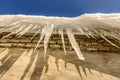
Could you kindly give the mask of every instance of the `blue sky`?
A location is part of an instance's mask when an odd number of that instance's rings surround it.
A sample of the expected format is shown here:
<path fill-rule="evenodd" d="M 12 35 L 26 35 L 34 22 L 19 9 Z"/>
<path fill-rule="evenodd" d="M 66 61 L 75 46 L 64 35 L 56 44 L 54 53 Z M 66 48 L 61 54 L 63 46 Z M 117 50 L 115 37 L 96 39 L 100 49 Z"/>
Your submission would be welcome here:
<path fill-rule="evenodd" d="M 73 17 L 78 16 L 85 13 L 120 13 L 120 0 L 0 0 L 0 14 L 20 14 L 37 15 L 54 16 L 60 16 Z"/>

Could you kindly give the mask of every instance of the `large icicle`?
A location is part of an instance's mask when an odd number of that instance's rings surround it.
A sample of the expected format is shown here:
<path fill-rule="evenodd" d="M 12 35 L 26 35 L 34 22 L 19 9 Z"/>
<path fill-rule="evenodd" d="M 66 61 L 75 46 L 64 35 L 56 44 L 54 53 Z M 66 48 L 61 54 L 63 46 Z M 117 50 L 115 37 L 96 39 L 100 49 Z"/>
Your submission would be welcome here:
<path fill-rule="evenodd" d="M 48 46 L 49 45 L 47 45 L 50 37 L 53 31 L 54 27 L 54 25 L 53 24 L 49 25 L 47 24 L 45 33 L 44 44 L 44 52 L 45 50 L 44 58 L 45 60 L 46 54 L 46 50 Z"/>
<path fill-rule="evenodd" d="M 72 46 L 76 52 L 77 55 L 79 59 L 84 60 L 84 58 L 77 43 L 71 29 L 69 28 L 66 29 L 67 33 L 67 34 Z"/>
<path fill-rule="evenodd" d="M 35 48 L 33 52 L 35 52 L 41 41 L 45 35 L 46 30 L 46 26 L 44 26 L 44 28 L 42 30 L 41 35 Z"/>
<path fill-rule="evenodd" d="M 34 48 L 34 52 L 35 52 L 37 48 L 44 36 L 45 36 L 44 41 L 44 49 L 45 53 L 44 58 L 45 60 L 47 46 L 49 39 L 53 31 L 54 27 L 54 25 L 49 26 L 49 24 L 46 25 L 48 26 L 44 26 L 44 28 L 42 30 L 40 38 L 37 44 L 35 50 Z"/>
<path fill-rule="evenodd" d="M 63 29 L 58 30 L 60 31 L 60 33 L 62 41 L 64 52 L 66 56 L 66 51 L 64 39 Z"/>

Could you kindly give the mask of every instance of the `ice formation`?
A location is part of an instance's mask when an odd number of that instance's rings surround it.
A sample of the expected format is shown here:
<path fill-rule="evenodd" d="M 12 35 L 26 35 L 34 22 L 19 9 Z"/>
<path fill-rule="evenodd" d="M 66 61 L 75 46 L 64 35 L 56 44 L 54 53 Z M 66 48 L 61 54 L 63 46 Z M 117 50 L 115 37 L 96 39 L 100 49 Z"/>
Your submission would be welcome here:
<path fill-rule="evenodd" d="M 63 45 L 63 47 L 65 55 L 66 55 L 66 50 L 65 46 L 64 37 L 63 30 L 61 29 L 59 29 L 59 33 L 60 33 Z"/>
<path fill-rule="evenodd" d="M 44 59 L 46 55 L 46 53 L 47 45 L 50 37 L 53 32 L 57 32 L 61 35 L 61 39 L 63 44 L 63 48 L 66 55 L 66 51 L 64 39 L 64 32 L 67 33 L 68 37 L 69 40 L 79 59 L 84 60 L 83 54 L 82 53 L 75 39 L 74 34 L 75 32 L 79 32 L 79 35 L 85 35 L 88 37 L 92 37 L 96 39 L 97 37 L 101 37 L 102 38 L 114 46 L 118 48 L 120 47 L 116 45 L 110 41 L 107 37 L 120 41 L 120 13 L 115 13 L 107 14 L 97 13 L 95 14 L 86 14 L 76 17 L 72 18 L 66 17 L 52 17 L 40 16 L 22 15 L 0 15 L 0 32 L 9 32 L 11 33 L 7 35 L 2 38 L 2 39 L 7 37 L 13 34 L 15 34 L 20 37 L 26 33 L 30 31 L 34 31 L 35 33 L 31 39 L 31 40 L 39 33 L 40 33 L 40 37 L 37 44 L 35 49 L 33 50 L 35 51 L 39 45 L 42 39 L 44 39 L 44 48 L 45 54 Z"/>

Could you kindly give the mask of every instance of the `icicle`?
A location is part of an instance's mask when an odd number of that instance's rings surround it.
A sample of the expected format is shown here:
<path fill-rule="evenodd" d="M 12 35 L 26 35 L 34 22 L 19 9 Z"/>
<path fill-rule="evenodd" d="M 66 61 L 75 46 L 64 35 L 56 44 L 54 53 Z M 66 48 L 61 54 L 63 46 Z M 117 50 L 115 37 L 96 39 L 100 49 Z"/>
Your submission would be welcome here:
<path fill-rule="evenodd" d="M 12 30 L 20 25 L 21 25 L 20 21 L 16 21 L 12 23 L 11 24 L 6 26 L 7 27 L 2 28 L 3 31 L 2 32 L 10 30 Z M 1 31 L 1 30 L 0 29 L 0 31 Z"/>
<path fill-rule="evenodd" d="M 77 27 L 78 31 L 79 31 L 84 35 L 85 34 L 81 27 Z"/>
<path fill-rule="evenodd" d="M 33 39 L 41 30 L 40 28 L 32 37 L 30 40 L 34 40 Z"/>
<path fill-rule="evenodd" d="M 25 29 L 23 28 L 27 26 L 25 24 L 24 27 L 20 26 L 19 27 L 21 27 L 14 32 L 12 32 L 2 38 L 3 39 L 10 36 L 10 35 L 17 34 L 23 29 Z M 19 26 L 15 27 L 17 28 Z"/>
<path fill-rule="evenodd" d="M 86 37 L 89 38 L 90 38 L 90 34 L 89 36 L 88 33 L 85 33 Z"/>
<path fill-rule="evenodd" d="M 6 38 L 16 33 L 13 32 L 11 33 L 10 33 L 7 35 L 1 38 L 2 39 Z"/>
<path fill-rule="evenodd" d="M 34 27 L 33 24 L 30 24 L 30 25 L 26 27 L 23 31 L 22 31 L 17 35 L 21 35 L 19 37 L 23 36 L 24 34 Z"/>
<path fill-rule="evenodd" d="M 97 39 L 98 36 L 96 35 L 94 31 L 91 31 L 89 28 L 91 37 L 94 37 L 92 38 Z"/>
<path fill-rule="evenodd" d="M 23 24 L 19 23 L 18 25 L 10 26 L 3 28 L 0 30 L 0 33 L 4 32 L 11 31 L 16 28 L 18 28 Z M 7 28 L 7 29 L 6 30 L 6 28 Z"/>
<path fill-rule="evenodd" d="M 17 29 L 15 33 L 18 35 L 19 35 L 19 33 L 23 31 L 29 24 L 25 24 L 25 26 L 22 26 L 18 29 Z"/>
<path fill-rule="evenodd" d="M 90 33 L 89 31 L 89 35 L 93 38 L 96 39 L 96 38 L 91 31 Z"/>
<path fill-rule="evenodd" d="M 120 35 L 119 37 L 118 33 L 112 33 L 109 35 L 116 39 L 120 41 Z"/>
<path fill-rule="evenodd" d="M 14 26 L 19 24 L 20 22 L 20 20 L 16 21 L 15 21 L 8 26 Z"/>
<path fill-rule="evenodd" d="M 100 35 L 100 33 L 96 29 L 90 28 L 90 31 L 93 32 L 93 34 L 95 36 L 95 38 L 98 38 L 99 36 L 98 35 Z M 94 33 L 95 33 L 95 34 Z"/>
<path fill-rule="evenodd" d="M 71 29 L 69 28 L 66 29 L 67 33 L 67 34 L 72 46 L 76 52 L 77 55 L 79 59 L 84 60 L 84 58 L 77 43 Z"/>
<path fill-rule="evenodd" d="M 54 27 L 54 25 L 52 23 L 49 27 L 48 23 L 47 26 L 45 30 L 46 30 L 45 33 L 44 46 L 45 56 L 44 54 L 44 59 L 45 61 L 46 54 L 46 50 L 48 46 L 49 45 L 47 45 L 50 37 L 53 31 Z"/>
<path fill-rule="evenodd" d="M 103 35 L 101 35 L 102 38 L 112 45 L 120 49 L 120 47 L 113 43 L 109 40 Z"/>
<path fill-rule="evenodd" d="M 116 40 L 114 41 L 119 40 L 120 42 L 120 40 L 119 36 L 116 36 L 111 34 L 110 37 L 111 35 L 112 39 Z"/>
<path fill-rule="evenodd" d="M 86 38 L 90 38 L 89 32 L 90 32 L 88 28 L 85 27 L 84 29 L 85 31 L 85 35 L 88 37 Z"/>
<path fill-rule="evenodd" d="M 37 25 L 33 27 L 33 31 L 34 30 L 40 26 Z"/>
<path fill-rule="evenodd" d="M 10 26 L 9 25 L 9 30 L 14 30 L 12 29 L 18 28 L 24 24 L 20 23 L 18 25 Z"/>
<path fill-rule="evenodd" d="M 10 36 L 14 34 L 16 34 L 24 27 L 18 26 L 14 28 L 21 27 L 15 31 L 10 33 L 2 38 L 0 39 L 3 39 Z M 24 26 L 26 26 L 25 24 Z M 23 25 L 23 24 L 22 23 L 22 25 Z"/>
<path fill-rule="evenodd" d="M 65 46 L 64 37 L 63 30 L 62 29 L 58 30 L 60 31 L 62 42 L 65 55 L 66 55 L 66 50 Z"/>
<path fill-rule="evenodd" d="M 44 34 L 41 34 L 41 35 L 35 48 L 33 52 L 35 52 L 37 48 L 44 36 Z"/>
<path fill-rule="evenodd" d="M 93 38 L 96 38 L 92 35 L 92 33 L 89 32 L 87 33 L 85 33 L 81 27 L 77 27 L 77 30 L 81 32 L 82 35 L 86 35 L 88 38 L 90 38 L 90 36 L 92 36 Z M 88 34 L 90 34 L 88 35 Z M 91 35 L 89 36 L 89 35 Z"/>
<path fill-rule="evenodd" d="M 41 35 L 35 48 L 33 52 L 35 52 L 38 46 L 45 35 L 46 26 L 44 26 L 44 28 L 42 30 Z"/>

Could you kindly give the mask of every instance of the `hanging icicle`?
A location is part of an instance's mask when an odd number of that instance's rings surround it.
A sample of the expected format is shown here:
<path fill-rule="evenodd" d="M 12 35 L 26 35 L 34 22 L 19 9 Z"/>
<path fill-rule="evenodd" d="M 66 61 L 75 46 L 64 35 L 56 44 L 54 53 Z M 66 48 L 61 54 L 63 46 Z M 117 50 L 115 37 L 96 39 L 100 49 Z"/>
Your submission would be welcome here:
<path fill-rule="evenodd" d="M 66 51 L 64 39 L 63 29 L 58 30 L 60 31 L 60 33 L 62 41 L 64 52 L 66 56 Z"/>
<path fill-rule="evenodd" d="M 39 45 L 42 40 L 44 39 L 44 49 L 45 53 L 44 58 L 45 60 L 47 46 L 49 39 L 52 34 L 52 32 L 58 33 L 58 30 L 61 36 L 63 47 L 65 53 L 66 55 L 66 51 L 64 38 L 64 34 L 63 30 L 66 30 L 69 40 L 79 59 L 84 60 L 83 54 L 82 54 L 78 45 L 76 41 L 74 36 L 74 32 L 79 32 L 83 35 L 86 35 L 87 37 L 91 37 L 95 39 L 99 38 L 100 37 L 102 38 L 112 45 L 118 48 L 120 48 L 119 46 L 111 42 L 108 38 L 108 37 L 115 40 L 116 41 L 120 41 L 120 13 L 116 14 L 117 13 L 109 14 L 105 14 L 98 13 L 94 14 L 85 14 L 74 18 L 64 17 L 51 17 L 39 16 L 35 16 L 17 15 L 0 15 L 0 33 L 5 32 L 11 32 L 7 35 L 2 37 L 2 39 L 3 39 L 10 36 L 11 35 L 15 34 L 19 36 L 20 37 L 22 36 L 31 30 L 32 31 L 34 31 L 34 35 L 32 36 L 31 40 L 38 34 L 40 34 L 40 36 L 35 48 L 34 51 L 35 52 Z"/>
<path fill-rule="evenodd" d="M 76 41 L 71 29 L 69 28 L 66 29 L 67 33 L 67 34 L 72 46 L 76 52 L 77 55 L 79 59 L 84 60 L 84 58 L 82 52 L 81 52 L 79 47 Z"/>
<path fill-rule="evenodd" d="M 54 27 L 54 25 L 52 23 L 51 25 L 47 24 L 45 32 L 44 45 L 44 49 L 45 53 L 44 58 L 45 60 L 46 54 L 46 50 L 48 46 L 49 39 L 53 31 Z"/>

